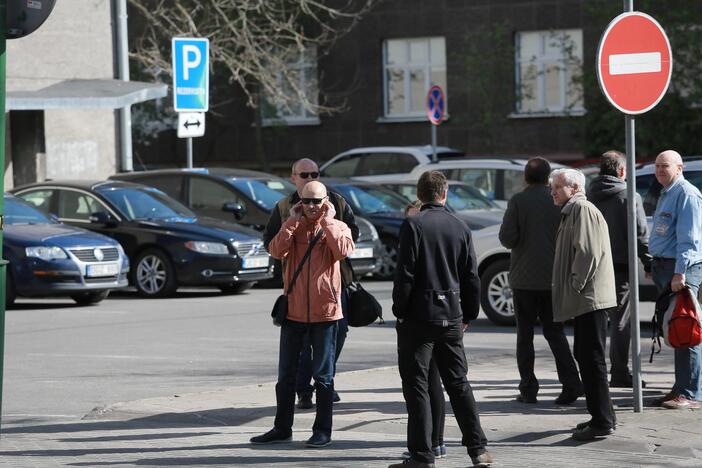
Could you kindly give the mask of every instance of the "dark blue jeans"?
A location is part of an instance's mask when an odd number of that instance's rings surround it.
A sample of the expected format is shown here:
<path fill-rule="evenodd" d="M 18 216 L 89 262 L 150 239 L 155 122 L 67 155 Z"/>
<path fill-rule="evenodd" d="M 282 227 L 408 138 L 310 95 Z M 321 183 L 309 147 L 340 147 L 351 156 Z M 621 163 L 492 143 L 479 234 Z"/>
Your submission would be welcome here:
<path fill-rule="evenodd" d="M 296 392 L 300 395 L 307 395 L 311 396 L 314 391 L 314 387 L 311 384 L 313 372 L 312 371 L 312 348 L 309 337 L 307 335 L 303 343 L 302 353 L 301 351 L 296 381 Z M 334 370 L 333 374 L 335 377 L 336 371 L 336 365 L 344 345 L 348 331 L 348 323 L 346 317 L 348 302 L 348 297 L 345 289 L 343 289 L 341 295 L 342 310 L 344 314 L 344 318 L 338 321 L 338 328 L 336 340 L 336 349 L 334 361 Z M 332 380 L 332 390 L 335 388 Z"/>
<path fill-rule="evenodd" d="M 277 408 L 274 426 L 285 433 L 290 433 L 293 425 L 295 402 L 295 383 L 299 358 L 305 336 L 309 336 L 313 352 L 312 373 L 317 394 L 316 416 L 313 428 L 313 432 L 321 432 L 331 437 L 332 425 L 332 385 L 338 321 L 314 323 L 308 324 L 286 320 L 281 327 L 278 378 L 276 389 Z"/>

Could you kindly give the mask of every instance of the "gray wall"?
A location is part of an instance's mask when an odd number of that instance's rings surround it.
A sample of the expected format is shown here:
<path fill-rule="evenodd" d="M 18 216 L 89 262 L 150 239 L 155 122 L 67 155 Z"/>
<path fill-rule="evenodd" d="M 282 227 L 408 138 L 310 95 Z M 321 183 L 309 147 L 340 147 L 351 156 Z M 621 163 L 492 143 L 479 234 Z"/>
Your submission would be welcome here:
<path fill-rule="evenodd" d="M 8 41 L 7 52 L 7 91 L 37 90 L 66 79 L 109 79 L 114 78 L 111 5 L 110 0 L 58 0 L 52 13 L 39 30 L 25 38 Z M 46 153 L 35 153 L 24 151 L 12 155 L 12 161 L 6 172 L 6 188 L 13 186 L 8 173 L 16 166 L 21 177 L 12 177 L 16 183 L 27 182 L 27 171 L 31 172 L 35 168 L 35 180 L 52 179 L 103 178 L 115 172 L 118 157 L 115 128 L 115 115 L 112 109 L 63 109 L 44 111 L 44 146 Z M 23 127 L 23 132 L 26 136 L 27 129 Z M 25 148 L 32 146 L 19 145 Z"/>

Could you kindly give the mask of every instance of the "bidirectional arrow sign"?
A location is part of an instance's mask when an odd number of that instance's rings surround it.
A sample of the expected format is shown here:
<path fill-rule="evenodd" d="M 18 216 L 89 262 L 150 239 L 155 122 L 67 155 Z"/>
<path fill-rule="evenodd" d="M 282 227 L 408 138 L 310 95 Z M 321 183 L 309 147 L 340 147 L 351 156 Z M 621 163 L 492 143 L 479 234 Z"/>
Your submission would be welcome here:
<path fill-rule="evenodd" d="M 655 107 L 667 91 L 672 73 L 672 53 L 670 43 L 664 30 L 654 18 L 641 12 L 628 12 L 620 15 L 613 20 L 603 34 L 598 48 L 597 73 L 600 86 L 604 94 L 612 105 L 622 112 L 631 115 L 642 114 Z"/>
<path fill-rule="evenodd" d="M 427 96 L 427 115 L 432 124 L 438 125 L 443 121 L 445 114 L 445 96 L 441 86 L 435 85 L 429 89 Z"/>
<path fill-rule="evenodd" d="M 179 138 L 185 138 L 202 137 L 205 132 L 205 113 L 193 113 L 179 112 L 177 117 L 179 117 L 177 134 Z"/>
<path fill-rule="evenodd" d="M 208 111 L 209 95 L 209 39 L 197 38 L 172 38 L 173 84 L 174 108 L 177 112 L 204 112 Z"/>

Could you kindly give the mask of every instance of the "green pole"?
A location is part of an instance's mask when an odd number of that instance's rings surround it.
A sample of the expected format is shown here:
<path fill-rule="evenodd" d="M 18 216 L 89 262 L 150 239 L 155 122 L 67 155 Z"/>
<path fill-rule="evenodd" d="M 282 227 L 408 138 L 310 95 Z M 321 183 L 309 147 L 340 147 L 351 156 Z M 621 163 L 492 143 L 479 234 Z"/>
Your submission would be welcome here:
<path fill-rule="evenodd" d="M 2 250 L 4 211 L 4 183 L 5 161 L 5 147 L 6 115 L 5 111 L 6 91 L 6 36 L 7 32 L 6 17 L 6 12 L 7 0 L 0 0 L 0 169 L 2 169 L 0 176 L 0 211 L 0 432 L 2 428 L 1 424 L 2 406 L 4 363 L 5 314 L 6 261 L 2 260 Z"/>

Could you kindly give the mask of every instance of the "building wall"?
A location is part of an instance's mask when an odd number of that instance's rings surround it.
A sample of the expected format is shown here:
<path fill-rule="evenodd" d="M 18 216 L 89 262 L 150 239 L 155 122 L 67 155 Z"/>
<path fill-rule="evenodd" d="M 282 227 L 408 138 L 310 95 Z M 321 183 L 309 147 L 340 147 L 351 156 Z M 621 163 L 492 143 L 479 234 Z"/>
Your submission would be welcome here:
<path fill-rule="evenodd" d="M 382 44 L 385 39 L 442 36 L 446 42 L 448 103 L 450 119 L 438 128 L 438 144 L 464 149 L 469 155 L 512 156 L 544 155 L 556 160 L 583 158 L 583 117 L 513 118 L 509 116 L 515 109 L 514 34 L 518 31 L 582 28 L 585 42 L 585 64 L 593 62 L 601 25 L 585 25 L 587 0 L 384 0 L 368 15 L 319 62 L 320 86 L 328 91 L 332 102 L 346 107 L 343 112 L 321 117 L 319 125 L 267 127 L 262 130 L 264 151 L 272 169 L 287 171 L 290 161 L 305 156 L 324 161 L 351 147 L 374 145 L 422 145 L 430 143 L 429 122 L 383 123 L 383 91 Z M 256 158 L 256 144 L 253 112 L 245 106 L 240 92 L 234 89 L 226 97 L 235 99 L 233 103 L 217 109 L 218 115 L 207 114 L 207 135 L 195 140 L 195 160 L 197 165 L 221 165 L 260 168 L 262 163 Z M 140 160 L 148 166 L 182 166 L 185 160 L 184 145 L 177 141 L 174 132 L 166 132 L 147 146 L 136 143 Z M 495 37 L 496 43 L 480 44 L 485 57 L 484 63 L 474 57 L 469 61 L 465 55 L 472 33 L 482 27 L 489 27 L 502 23 L 506 27 Z M 211 86 L 234 87 L 224 82 L 226 77 L 212 76 Z M 497 45 L 507 54 L 506 60 L 498 61 L 493 52 Z M 479 81 L 488 71 L 492 74 L 489 80 Z"/>
<path fill-rule="evenodd" d="M 45 23 L 34 33 L 24 38 L 8 41 L 7 50 L 7 91 L 37 90 L 66 79 L 110 79 L 114 77 L 113 36 L 110 0 L 59 0 Z M 70 178 L 103 178 L 115 172 L 118 157 L 115 127 L 115 115 L 112 109 L 66 109 L 62 110 L 46 110 L 44 114 L 45 145 L 46 154 L 38 154 L 33 157 L 46 159 L 40 163 L 26 161 L 33 155 L 23 154 L 12 161 L 13 165 L 29 164 L 39 168 L 45 168 L 45 173 L 37 172 L 36 180 Z"/>

